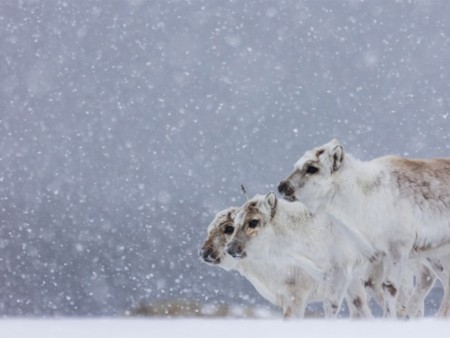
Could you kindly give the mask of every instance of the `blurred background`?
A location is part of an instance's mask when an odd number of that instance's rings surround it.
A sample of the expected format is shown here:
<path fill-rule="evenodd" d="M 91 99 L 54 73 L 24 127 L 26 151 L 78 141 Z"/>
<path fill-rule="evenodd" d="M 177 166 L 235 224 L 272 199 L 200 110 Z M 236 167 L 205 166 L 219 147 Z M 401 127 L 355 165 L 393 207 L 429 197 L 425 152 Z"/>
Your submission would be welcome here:
<path fill-rule="evenodd" d="M 208 314 L 230 311 L 236 313 L 271 313 L 275 310 L 241 276 L 202 264 L 196 254 L 206 235 L 206 228 L 217 211 L 244 202 L 239 186 L 244 183 L 250 195 L 275 190 L 277 182 L 289 173 L 295 161 L 307 150 L 336 138 L 353 154 L 363 160 L 389 153 L 418 157 L 450 156 L 450 1 L 304 1 L 300 0 L 252 1 L 192 0 L 134 1 L 30 1 L 3 0 L 0 4 L 0 316 L 93 316 L 139 314 Z M 439 305 L 441 292 L 438 285 L 427 300 L 427 314 L 431 316 Z"/>

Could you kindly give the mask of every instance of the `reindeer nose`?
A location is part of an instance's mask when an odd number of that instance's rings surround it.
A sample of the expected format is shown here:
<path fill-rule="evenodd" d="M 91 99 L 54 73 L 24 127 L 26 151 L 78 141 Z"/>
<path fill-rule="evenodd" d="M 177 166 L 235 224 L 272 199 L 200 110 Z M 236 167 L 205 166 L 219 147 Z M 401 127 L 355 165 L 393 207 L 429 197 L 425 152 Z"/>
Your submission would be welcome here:
<path fill-rule="evenodd" d="M 291 183 L 287 180 L 283 181 L 281 181 L 278 186 L 278 191 L 283 195 L 285 199 L 292 201 L 295 200 L 295 190 Z"/>
<path fill-rule="evenodd" d="M 234 258 L 243 258 L 245 257 L 245 253 L 243 253 L 242 247 L 238 245 L 230 245 L 232 246 L 227 246 L 225 250 L 227 254 L 228 254 Z"/>
<path fill-rule="evenodd" d="M 284 194 L 287 191 L 288 187 L 288 183 L 285 181 L 281 181 L 278 186 L 278 190 L 280 194 Z"/>
<path fill-rule="evenodd" d="M 201 248 L 199 251 L 200 258 L 201 256 L 204 260 L 208 260 L 207 259 L 212 253 L 212 249 L 210 248 Z"/>

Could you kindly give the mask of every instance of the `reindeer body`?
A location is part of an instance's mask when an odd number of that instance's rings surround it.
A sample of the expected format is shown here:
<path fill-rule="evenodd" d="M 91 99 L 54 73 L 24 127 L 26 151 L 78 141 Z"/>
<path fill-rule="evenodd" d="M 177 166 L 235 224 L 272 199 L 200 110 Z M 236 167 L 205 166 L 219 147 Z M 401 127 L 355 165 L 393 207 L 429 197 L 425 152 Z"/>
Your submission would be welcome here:
<path fill-rule="evenodd" d="M 336 317 L 346 293 L 349 306 L 358 312 L 360 316 L 367 317 L 371 316 L 361 279 L 365 272 L 367 262 L 373 253 L 371 247 L 353 239 L 356 234 L 352 233 L 346 228 L 335 224 L 324 215 L 313 215 L 301 202 L 289 203 L 283 200 L 278 200 L 273 192 L 265 196 L 258 195 L 246 203 L 237 214 L 235 218 L 236 230 L 225 249 L 231 256 L 245 260 L 273 262 L 276 266 L 294 266 L 301 270 L 322 285 L 324 290 L 324 310 L 327 317 Z"/>
<path fill-rule="evenodd" d="M 345 153 L 338 141 L 334 140 L 327 144 L 307 152 L 294 166 L 294 170 L 287 179 L 280 183 L 279 190 L 289 200 L 303 201 L 313 210 L 318 210 L 329 213 L 370 242 L 380 256 L 384 257 L 383 262 L 384 278 L 381 286 L 384 290 L 385 304 L 385 312 L 387 316 L 395 316 L 396 303 L 401 275 L 401 268 L 406 260 L 413 256 L 442 256 L 450 251 L 450 159 L 414 160 L 391 156 L 387 156 L 368 161 L 360 161 Z"/>

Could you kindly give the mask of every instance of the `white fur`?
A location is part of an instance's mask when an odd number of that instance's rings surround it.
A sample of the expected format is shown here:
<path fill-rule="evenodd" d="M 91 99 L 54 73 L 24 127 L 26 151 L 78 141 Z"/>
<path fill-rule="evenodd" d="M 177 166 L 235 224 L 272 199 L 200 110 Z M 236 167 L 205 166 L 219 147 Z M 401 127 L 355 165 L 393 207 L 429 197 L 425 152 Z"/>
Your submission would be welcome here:
<path fill-rule="evenodd" d="M 335 139 L 327 144 L 307 152 L 295 164 L 293 173 L 284 181 L 280 183 L 279 189 L 284 191 L 288 198 L 302 201 L 315 211 L 328 212 L 367 239 L 378 252 L 386 256 L 383 261 L 384 277 L 385 314 L 391 316 L 395 315 L 397 293 L 393 294 L 387 291 L 395 289 L 398 291 L 401 277 L 401 268 L 405 262 L 417 248 L 426 256 L 432 254 L 432 250 L 439 250 L 439 255 L 448 252 L 450 241 L 450 181 L 435 169 L 440 165 L 435 161 L 420 161 L 427 169 L 417 169 L 416 176 L 411 169 L 407 177 L 404 173 L 403 159 L 393 156 L 377 158 L 370 161 L 360 161 L 345 153 L 342 147 Z M 423 194 L 421 184 L 431 188 L 430 192 L 440 195 L 433 199 Z M 304 170 L 311 164 L 319 169 L 318 173 L 309 174 Z M 282 183 L 287 183 L 294 191 L 293 196 L 290 192 Z M 411 184 L 407 179 L 418 180 Z"/>
<path fill-rule="evenodd" d="M 358 316 L 371 317 L 371 313 L 367 303 L 367 299 L 362 282 L 361 277 L 365 272 L 368 257 L 374 252 L 368 247 L 364 248 L 366 255 L 361 253 L 362 244 L 358 249 L 354 244 L 348 230 L 334 223 L 324 215 L 314 215 L 302 204 L 297 202 L 291 203 L 277 199 L 273 192 L 265 196 L 257 195 L 246 203 L 237 214 L 235 220 L 236 230 L 226 248 L 230 253 L 235 246 L 242 246 L 245 254 L 241 260 L 243 263 L 248 260 L 252 261 L 273 262 L 273 266 L 282 267 L 295 265 L 307 275 L 317 278 L 316 274 L 310 274 L 310 268 L 321 273 L 315 283 L 321 286 L 325 313 L 327 317 L 336 317 L 345 294 L 347 293 L 347 304 L 355 311 L 359 311 Z M 248 225 L 248 217 L 255 217 L 260 220 L 259 229 L 250 229 Z M 253 215 L 248 206 L 255 202 L 257 206 L 257 215 Z M 353 306 L 356 299 L 359 307 Z M 273 218 L 270 216 L 274 212 Z"/>

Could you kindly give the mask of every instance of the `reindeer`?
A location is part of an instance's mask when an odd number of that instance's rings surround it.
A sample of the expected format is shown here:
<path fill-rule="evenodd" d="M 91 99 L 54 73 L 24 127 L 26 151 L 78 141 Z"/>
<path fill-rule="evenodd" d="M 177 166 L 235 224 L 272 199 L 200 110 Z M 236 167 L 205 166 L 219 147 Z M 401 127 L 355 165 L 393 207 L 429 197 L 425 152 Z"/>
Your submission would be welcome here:
<path fill-rule="evenodd" d="M 322 288 L 321 296 L 324 301 L 324 308 L 325 316 L 335 318 L 339 312 L 344 295 L 347 295 L 347 303 L 353 312 L 363 317 L 372 317 L 361 278 L 365 271 L 368 259 L 372 258 L 373 252 L 369 245 L 363 245 L 363 240 L 356 241 L 352 236 L 357 236 L 344 227 L 336 225 L 324 215 L 314 215 L 302 204 L 297 202 L 291 203 L 281 200 L 272 192 L 265 196 L 257 195 L 246 203 L 236 214 L 234 224 L 236 229 L 225 249 L 226 253 L 236 258 L 241 262 L 264 262 L 282 270 L 294 266 L 304 275 L 309 275 L 311 280 L 315 280 L 316 285 Z M 271 275 L 277 274 L 272 271 Z M 357 243 L 358 247 L 353 244 Z"/>
<path fill-rule="evenodd" d="M 328 143 L 305 153 L 297 162 L 292 173 L 278 185 L 279 192 L 289 201 L 301 201 L 315 212 L 327 212 L 369 241 L 382 259 L 383 276 L 381 286 L 383 290 L 385 316 L 394 317 L 396 313 L 396 305 L 402 273 L 402 268 L 409 259 L 428 257 L 432 260 L 450 253 L 450 159 L 411 159 L 394 156 L 387 156 L 367 161 L 361 161 L 344 152 L 343 148 L 336 139 Z"/>
<path fill-rule="evenodd" d="M 228 271 L 235 270 L 247 279 L 264 298 L 273 304 L 281 307 L 285 318 L 294 317 L 303 318 L 307 302 L 320 301 L 323 299 L 321 295 L 323 291 L 318 283 L 311 277 L 292 265 L 280 266 L 264 260 L 237 260 L 233 258 L 224 251 L 225 247 L 235 231 L 234 223 L 234 218 L 236 214 L 240 209 L 236 207 L 232 207 L 219 212 L 209 226 L 207 233 L 207 238 L 201 248 L 199 254 L 206 263 L 220 267 Z"/>

